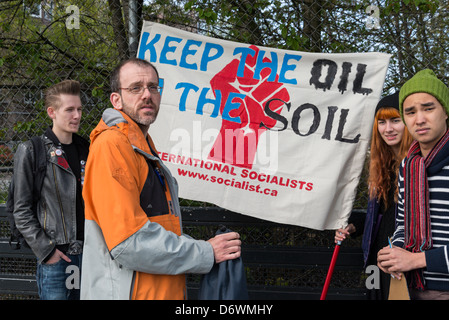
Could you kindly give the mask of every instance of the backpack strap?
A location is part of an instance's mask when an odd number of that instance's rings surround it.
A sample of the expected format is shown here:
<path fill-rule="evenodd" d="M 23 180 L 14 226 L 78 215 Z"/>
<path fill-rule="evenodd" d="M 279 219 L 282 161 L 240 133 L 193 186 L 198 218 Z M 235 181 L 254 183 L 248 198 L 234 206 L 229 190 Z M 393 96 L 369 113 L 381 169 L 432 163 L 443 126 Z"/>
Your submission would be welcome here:
<path fill-rule="evenodd" d="M 33 145 L 35 159 L 34 163 L 33 172 L 35 178 L 34 180 L 33 199 L 36 203 L 40 198 L 40 191 L 41 191 L 46 171 L 47 158 L 45 145 L 43 139 L 39 136 L 35 136 L 30 139 Z"/>
<path fill-rule="evenodd" d="M 33 146 L 34 161 L 33 166 L 34 185 L 33 186 L 33 211 L 36 210 L 36 206 L 39 199 L 46 171 L 46 150 L 44 142 L 41 137 L 36 136 L 31 138 L 31 142 Z M 6 203 L 6 210 L 10 226 L 11 234 L 9 242 L 10 246 L 15 250 L 20 249 L 22 244 L 27 245 L 16 226 L 13 214 L 14 210 L 14 176 L 13 174 L 8 191 L 8 197 Z"/>

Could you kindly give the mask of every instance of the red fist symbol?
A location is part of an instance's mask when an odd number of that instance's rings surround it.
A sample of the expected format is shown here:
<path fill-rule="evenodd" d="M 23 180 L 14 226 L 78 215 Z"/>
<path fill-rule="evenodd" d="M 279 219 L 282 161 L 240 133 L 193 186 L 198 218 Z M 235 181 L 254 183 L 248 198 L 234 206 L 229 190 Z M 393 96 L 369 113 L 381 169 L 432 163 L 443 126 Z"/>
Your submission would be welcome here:
<path fill-rule="evenodd" d="M 288 91 L 278 81 L 280 75 L 275 76 L 275 81 L 268 81 L 271 72 L 271 68 L 265 68 L 260 71 L 260 79 L 254 79 L 254 72 L 259 52 L 258 47 L 250 46 L 255 52 L 254 56 L 247 55 L 245 62 L 243 76 L 237 76 L 240 60 L 234 59 L 217 74 L 211 79 L 211 87 L 215 95 L 218 89 L 221 93 L 221 99 L 220 112 L 223 117 L 222 126 L 218 136 L 209 154 L 210 159 L 246 168 L 252 168 L 260 137 L 267 129 L 275 126 L 276 120 L 266 115 L 264 111 L 265 104 L 270 101 L 269 107 L 273 112 L 280 113 L 284 105 L 283 101 L 289 101 Z M 272 61 L 264 56 L 263 63 Z M 264 126 L 259 126 L 263 122 Z"/>

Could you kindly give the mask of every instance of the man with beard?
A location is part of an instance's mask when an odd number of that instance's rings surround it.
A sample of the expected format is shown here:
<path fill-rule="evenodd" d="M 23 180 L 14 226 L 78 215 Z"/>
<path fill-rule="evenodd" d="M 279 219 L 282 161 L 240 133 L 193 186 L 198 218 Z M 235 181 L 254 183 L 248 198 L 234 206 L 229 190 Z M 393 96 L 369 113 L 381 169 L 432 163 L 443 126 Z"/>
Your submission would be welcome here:
<path fill-rule="evenodd" d="M 158 73 L 155 67 L 147 61 L 135 58 L 120 63 L 112 73 L 110 100 L 114 108 L 105 111 L 100 122 L 91 134 L 91 149 L 87 165 L 84 191 L 86 224 L 85 229 L 84 258 L 81 287 L 82 299 L 139 299 L 186 299 L 185 273 L 208 273 L 214 264 L 241 256 L 239 235 L 235 232 L 219 235 L 207 241 L 193 239 L 181 233 L 181 218 L 176 181 L 159 157 L 148 130 L 157 117 L 161 100 L 161 90 Z"/>

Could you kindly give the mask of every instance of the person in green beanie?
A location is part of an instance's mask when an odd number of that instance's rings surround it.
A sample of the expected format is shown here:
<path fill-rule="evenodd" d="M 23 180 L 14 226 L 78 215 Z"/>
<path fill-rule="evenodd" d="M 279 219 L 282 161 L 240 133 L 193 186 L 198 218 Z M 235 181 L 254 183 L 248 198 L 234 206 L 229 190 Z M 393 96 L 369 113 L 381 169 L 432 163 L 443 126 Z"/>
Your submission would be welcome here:
<path fill-rule="evenodd" d="M 397 225 L 392 241 L 393 248 L 386 247 L 378 252 L 378 266 L 385 272 L 397 277 L 404 273 L 407 280 L 411 299 L 440 299 L 449 300 L 449 142 L 448 121 L 449 107 L 449 89 L 429 68 L 419 72 L 404 84 L 399 93 L 400 113 L 410 133 L 415 140 L 412 144 L 405 159 L 401 163 L 398 182 L 399 188 L 398 202 Z"/>
<path fill-rule="evenodd" d="M 336 230 L 335 237 L 335 242 L 344 241 L 348 236 L 357 237 L 363 234 L 362 245 L 364 268 L 377 264 L 377 252 L 388 244 L 388 237 L 392 236 L 395 230 L 395 221 L 397 209 L 397 177 L 400 163 L 407 153 L 413 139 L 401 119 L 399 112 L 399 91 L 384 97 L 379 101 L 375 110 L 369 158 L 369 171 L 367 182 L 369 194 L 366 215 L 353 214 L 349 217 L 347 227 Z M 390 282 L 391 278 L 389 274 L 380 271 L 373 287 L 367 285 L 366 298 L 370 300 L 387 300 L 389 296 Z"/>

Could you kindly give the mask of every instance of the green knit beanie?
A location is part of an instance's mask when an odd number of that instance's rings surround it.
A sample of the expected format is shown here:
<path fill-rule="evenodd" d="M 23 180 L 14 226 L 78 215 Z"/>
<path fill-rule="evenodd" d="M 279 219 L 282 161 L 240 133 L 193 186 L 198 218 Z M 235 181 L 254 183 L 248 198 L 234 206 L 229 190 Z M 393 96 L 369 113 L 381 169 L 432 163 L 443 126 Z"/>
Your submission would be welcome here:
<path fill-rule="evenodd" d="M 425 69 L 417 73 L 410 79 L 404 84 L 400 90 L 399 97 L 399 109 L 402 119 L 403 117 L 403 103 L 406 98 L 410 95 L 414 93 L 423 92 L 427 93 L 435 97 L 441 104 L 449 116 L 449 89 L 442 81 L 438 79 L 433 71 L 429 69 Z"/>

